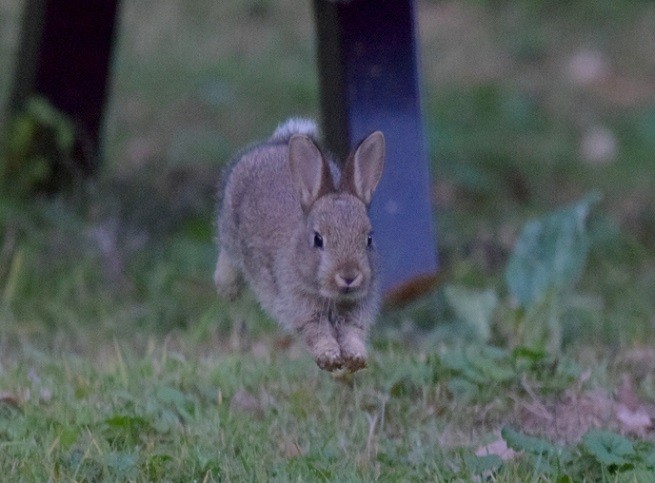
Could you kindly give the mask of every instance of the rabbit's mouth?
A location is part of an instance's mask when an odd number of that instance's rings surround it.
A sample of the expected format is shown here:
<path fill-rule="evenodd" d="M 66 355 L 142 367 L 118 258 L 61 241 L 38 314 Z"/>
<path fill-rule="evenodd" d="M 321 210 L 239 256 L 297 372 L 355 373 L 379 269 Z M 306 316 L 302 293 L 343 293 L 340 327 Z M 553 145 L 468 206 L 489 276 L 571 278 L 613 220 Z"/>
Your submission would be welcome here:
<path fill-rule="evenodd" d="M 326 290 L 322 291 L 321 295 L 328 299 L 331 299 L 337 302 L 353 302 L 358 300 L 362 298 L 367 292 L 361 287 L 337 287 L 330 290 Z"/>
<path fill-rule="evenodd" d="M 344 287 L 339 289 L 339 294 L 340 298 L 351 299 L 355 298 L 359 298 L 360 295 L 361 297 L 361 291 L 359 288 L 345 287 Z"/>

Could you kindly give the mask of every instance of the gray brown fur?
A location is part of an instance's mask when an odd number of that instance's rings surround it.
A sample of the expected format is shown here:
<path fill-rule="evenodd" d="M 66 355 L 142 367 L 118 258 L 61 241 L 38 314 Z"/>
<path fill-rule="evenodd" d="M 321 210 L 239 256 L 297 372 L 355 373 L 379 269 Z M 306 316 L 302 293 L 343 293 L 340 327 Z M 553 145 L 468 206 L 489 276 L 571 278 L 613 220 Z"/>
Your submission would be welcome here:
<path fill-rule="evenodd" d="M 371 133 L 348 158 L 342 177 L 336 166 L 322 154 L 316 144 L 317 130 L 313 121 L 292 119 L 278 128 L 268 141 L 245 152 L 233 165 L 226 181 L 218 222 L 220 249 L 215 274 L 215 280 L 219 294 L 232 300 L 240 294 L 244 281 L 250 286 L 263 308 L 284 327 L 298 333 L 321 368 L 332 371 L 341 368 L 354 371 L 365 367 L 367 358 L 366 339 L 379 309 L 379 301 L 373 247 L 367 242 L 372 228 L 366 211 L 382 172 L 385 148 L 382 132 Z"/>

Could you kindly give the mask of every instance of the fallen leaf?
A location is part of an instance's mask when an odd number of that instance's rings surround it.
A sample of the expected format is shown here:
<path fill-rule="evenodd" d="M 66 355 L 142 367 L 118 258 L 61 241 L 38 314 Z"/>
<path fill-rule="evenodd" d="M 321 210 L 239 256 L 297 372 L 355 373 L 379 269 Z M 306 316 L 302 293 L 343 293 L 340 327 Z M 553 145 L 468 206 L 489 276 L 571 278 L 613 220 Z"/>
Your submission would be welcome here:
<path fill-rule="evenodd" d="M 569 78 L 573 83 L 584 86 L 589 85 L 604 79 L 609 75 L 609 69 L 607 60 L 603 53 L 597 50 L 584 49 L 577 52 L 570 58 L 566 69 Z"/>
<path fill-rule="evenodd" d="M 615 414 L 624 431 L 643 436 L 647 431 L 653 427 L 653 422 L 647 409 L 640 399 L 635 390 L 634 383 L 632 377 L 627 374 L 623 374 L 621 384 L 617 392 L 617 403 L 615 407 Z"/>
<path fill-rule="evenodd" d="M 39 392 L 39 396 L 40 402 L 47 403 L 49 403 L 52 399 L 52 392 L 50 388 L 44 387 L 45 388 L 41 388 Z"/>
<path fill-rule="evenodd" d="M 642 347 L 633 348 L 620 356 L 619 361 L 622 367 L 625 367 L 636 379 L 646 377 L 652 373 L 653 367 L 655 367 L 655 347 Z M 637 213 L 641 211 L 642 207 L 646 202 L 637 201 L 629 197 L 626 201 L 627 206 L 623 208 L 624 213 L 616 215 L 623 219 L 621 223 L 625 224 L 625 220 L 637 217 Z"/>
<path fill-rule="evenodd" d="M 242 387 L 233 396 L 230 403 L 230 409 L 233 411 L 249 414 L 257 418 L 263 418 L 264 414 L 266 408 L 273 406 L 275 402 L 271 395 L 262 389 L 259 398 Z"/>
<path fill-rule="evenodd" d="M 616 158 L 619 150 L 616 136 L 612 130 L 602 126 L 596 126 L 589 129 L 583 136 L 580 142 L 580 154 L 583 161 L 589 165 L 594 166 L 601 166 L 611 164 Z"/>
<path fill-rule="evenodd" d="M 263 341 L 257 341 L 252 343 L 250 350 L 254 358 L 259 359 L 263 359 L 270 362 L 271 354 L 270 344 Z"/>
<path fill-rule="evenodd" d="M 557 397 L 522 405 L 519 417 L 521 427 L 531 433 L 543 435 L 559 443 L 568 444 L 578 442 L 585 433 L 592 429 L 607 426 L 614 417 L 615 401 L 607 391 L 600 389 L 588 390 L 580 392 L 579 388 L 573 387 Z"/>
<path fill-rule="evenodd" d="M 653 428 L 653 422 L 649 414 L 644 408 L 639 408 L 633 410 L 623 404 L 618 404 L 616 408 L 616 416 L 621 425 L 622 429 L 627 432 L 639 435 L 644 435 L 648 430 Z"/>
<path fill-rule="evenodd" d="M 476 450 L 475 455 L 481 457 L 492 455 L 497 455 L 504 461 L 510 460 L 516 457 L 518 453 L 513 449 L 508 447 L 506 441 L 500 438 L 495 441 L 491 443 L 481 447 Z"/>
<path fill-rule="evenodd" d="M 242 412 L 253 413 L 261 411 L 260 403 L 258 399 L 252 394 L 245 389 L 241 387 L 234 395 L 231 400 L 230 406 L 231 410 L 236 410 Z"/>
<path fill-rule="evenodd" d="M 15 409 L 19 409 L 22 405 L 22 401 L 20 397 L 16 394 L 9 391 L 2 391 L 0 394 L 0 404 L 5 405 L 11 407 Z"/>
<path fill-rule="evenodd" d="M 279 445 L 281 454 L 285 458 L 295 458 L 300 456 L 304 456 L 307 452 L 307 451 L 300 447 L 296 441 L 282 441 Z"/>
<path fill-rule="evenodd" d="M 617 393 L 618 398 L 618 402 L 623 405 L 630 410 L 636 410 L 642 405 L 638 397 L 634 388 L 634 383 L 632 379 L 628 374 L 624 373 L 622 376 L 622 381 Z"/>

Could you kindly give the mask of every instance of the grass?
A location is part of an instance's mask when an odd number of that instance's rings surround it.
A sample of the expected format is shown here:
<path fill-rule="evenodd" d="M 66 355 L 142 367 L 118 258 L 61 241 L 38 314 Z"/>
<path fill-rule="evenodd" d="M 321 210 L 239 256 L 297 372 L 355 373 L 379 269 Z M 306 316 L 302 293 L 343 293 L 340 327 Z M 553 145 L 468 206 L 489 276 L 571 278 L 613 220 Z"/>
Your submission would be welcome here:
<path fill-rule="evenodd" d="M 230 305 L 216 299 L 210 278 L 216 254 L 212 222 L 221 167 L 241 145 L 268 134 L 286 115 L 316 113 L 318 101 L 309 3 L 245 0 L 228 5 L 204 3 L 192 8 L 177 2 L 124 2 L 105 137 L 105 164 L 94 185 L 73 195 L 21 200 L 0 194 L 0 473 L 8 481 L 470 480 L 477 477 L 498 481 L 652 481 L 655 405 L 655 249 L 654 101 L 651 87 L 654 8 L 647 2 L 578 2 L 550 7 L 532 2 L 419 2 L 426 111 L 443 282 L 434 292 L 406 306 L 386 308 L 373 334 L 371 367 L 350 378 L 336 378 L 318 370 L 299 343 L 280 331 L 259 309 L 251 296 Z M 602 194 L 583 231 L 590 244 L 583 271 L 533 305 L 517 307 L 504 273 L 526 220 L 544 218 L 593 190 Z M 1 53 L 13 52 L 20 1 L 0 5 Z M 601 62 L 595 78 L 581 83 L 570 76 L 581 51 Z M 604 157 L 585 154 L 583 143 L 598 127 L 616 146 Z M 552 313 L 559 339 L 550 352 L 525 334 L 552 330 Z M 10 79 L 1 77 L 0 99 L 5 99 Z"/>
<path fill-rule="evenodd" d="M 286 480 L 468 479 L 484 465 L 473 452 L 500 437 L 491 429 L 520 422 L 515 415 L 524 410 L 527 384 L 540 385 L 540 397 L 563 392 L 576 382 L 580 369 L 574 366 L 547 367 L 554 361 L 523 359 L 492 350 L 483 371 L 489 371 L 491 360 L 505 370 L 494 375 L 479 373 L 487 380 L 460 392 L 466 379 L 453 358 L 458 352 L 413 356 L 397 349 L 377 348 L 371 369 L 351 380 L 334 379 L 318 371 L 304 354 L 289 357 L 285 351 L 243 350 L 230 353 L 198 347 L 189 333 L 166 342 L 151 339 L 142 353 L 127 351 L 124 343 L 110 342 L 90 359 L 88 355 L 52 354 L 24 345 L 19 358 L 3 367 L 2 384 L 11 391 L 2 393 L 2 471 L 11 480 L 41 481 L 50 479 L 67 481 L 142 480 Z M 652 462 L 639 464 L 653 448 L 652 443 L 635 456 L 635 465 L 620 469 L 590 457 L 580 445 L 556 446 L 574 454 L 576 463 L 545 471 L 522 459 L 492 465 L 500 482 L 542 473 L 550 477 L 569 475 L 573 478 L 626 477 L 635 469 L 652 473 Z M 596 383 L 587 381 L 574 390 L 582 394 Z"/>

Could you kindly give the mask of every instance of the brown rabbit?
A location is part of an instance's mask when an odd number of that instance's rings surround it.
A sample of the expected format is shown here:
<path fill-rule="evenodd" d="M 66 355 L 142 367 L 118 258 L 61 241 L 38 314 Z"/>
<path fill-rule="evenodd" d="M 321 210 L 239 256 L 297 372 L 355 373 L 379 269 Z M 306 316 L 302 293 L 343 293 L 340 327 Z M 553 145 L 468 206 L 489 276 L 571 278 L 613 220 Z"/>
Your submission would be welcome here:
<path fill-rule="evenodd" d="M 378 131 L 372 133 L 350 154 L 342 172 L 317 148 L 317 126 L 312 120 L 291 119 L 279 127 L 269 140 L 246 151 L 233 164 L 227 179 L 218 221 L 220 250 L 214 278 L 219 294 L 230 299 L 237 297 L 245 279 L 264 309 L 284 327 L 297 332 L 305 342 L 320 368 L 330 371 L 341 368 L 355 371 L 367 366 L 366 338 L 380 306 L 376 279 L 371 224 L 366 211 L 382 173 L 385 151 L 384 135 Z"/>

